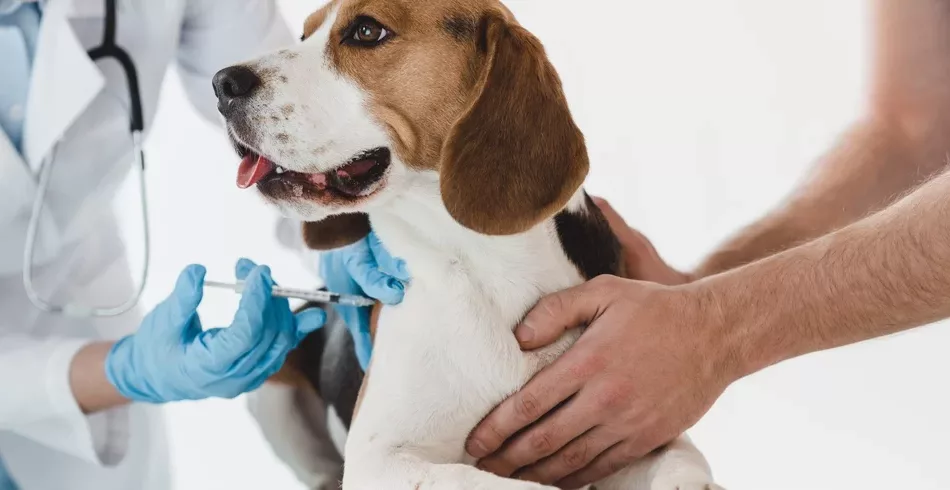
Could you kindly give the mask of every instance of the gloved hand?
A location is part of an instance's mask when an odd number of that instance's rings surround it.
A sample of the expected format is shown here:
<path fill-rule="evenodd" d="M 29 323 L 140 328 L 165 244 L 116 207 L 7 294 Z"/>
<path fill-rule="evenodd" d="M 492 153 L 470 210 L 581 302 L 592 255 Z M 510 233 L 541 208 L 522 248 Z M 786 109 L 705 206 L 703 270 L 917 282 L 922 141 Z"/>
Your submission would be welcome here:
<path fill-rule="evenodd" d="M 397 304 L 402 301 L 404 293 L 404 282 L 408 282 L 410 278 L 404 261 L 391 256 L 375 234 L 371 232 L 367 237 L 346 247 L 324 253 L 320 256 L 320 273 L 330 291 L 335 292 L 368 296 L 387 304 Z M 364 372 L 368 366 L 371 355 L 372 345 L 370 334 L 370 309 L 338 305 L 334 305 L 335 310 L 342 316 L 354 340 L 357 356 Z"/>
<path fill-rule="evenodd" d="M 257 388 L 281 367 L 288 353 L 309 333 L 323 326 L 327 316 L 321 309 L 311 309 L 294 317 L 287 299 L 271 297 L 271 289 L 274 285 L 269 268 L 242 258 L 236 265 L 236 279 L 246 281 L 239 308 L 230 327 L 202 330 L 197 308 L 202 298 L 205 268 L 199 265 L 188 266 L 180 275 L 173 293 L 146 316 L 137 332 L 118 341 L 107 356 L 105 366 L 107 377 L 122 396 L 134 401 L 157 403 L 215 397 L 231 398 Z"/>

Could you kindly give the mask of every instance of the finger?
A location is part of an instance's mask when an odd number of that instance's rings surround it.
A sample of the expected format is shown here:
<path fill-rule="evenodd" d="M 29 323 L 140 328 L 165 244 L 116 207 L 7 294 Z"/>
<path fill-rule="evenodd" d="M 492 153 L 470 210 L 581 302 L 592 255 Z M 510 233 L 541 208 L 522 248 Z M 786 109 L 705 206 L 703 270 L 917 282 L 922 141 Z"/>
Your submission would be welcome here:
<path fill-rule="evenodd" d="M 628 225 L 624 219 L 612 206 L 607 200 L 597 197 L 592 197 L 592 199 L 606 219 L 611 229 L 622 245 L 630 242 L 631 234 L 634 230 Z"/>
<path fill-rule="evenodd" d="M 635 453 L 627 442 L 622 442 L 612 446 L 594 459 L 588 466 L 554 484 L 559 488 L 570 489 L 578 489 L 590 484 L 601 480 L 616 473 L 635 461 L 639 455 Z"/>
<path fill-rule="evenodd" d="M 248 274 L 258 265 L 249 259 L 245 258 L 240 258 L 235 265 L 235 275 L 236 279 L 243 281 L 247 278 Z"/>
<path fill-rule="evenodd" d="M 409 281 L 410 279 L 406 263 L 402 260 L 392 256 L 379 239 L 375 233 L 371 233 L 367 238 L 368 244 L 377 262 L 380 271 L 401 281 Z"/>
<path fill-rule="evenodd" d="M 542 298 L 515 329 L 515 335 L 522 349 L 527 350 L 535 349 L 554 343 L 565 331 L 590 323 L 602 310 L 605 298 L 602 280 L 594 279 L 578 286 L 552 294 Z"/>
<path fill-rule="evenodd" d="M 402 301 L 404 294 L 404 285 L 397 279 L 381 272 L 374 256 L 368 244 L 367 240 L 363 240 L 359 246 L 353 245 L 351 251 L 344 258 L 344 265 L 349 274 L 366 294 L 387 304 L 397 304 Z"/>
<path fill-rule="evenodd" d="M 625 250 L 632 250 L 638 252 L 642 251 L 651 252 L 654 257 L 659 258 L 658 254 L 650 241 L 643 235 L 629 226 L 623 218 L 612 206 L 609 202 L 601 198 L 591 198 L 601 211 L 615 235 L 618 239 Z"/>
<path fill-rule="evenodd" d="M 553 454 L 595 426 L 596 413 L 592 404 L 583 399 L 575 397 L 560 407 L 556 408 L 541 420 L 518 435 L 499 451 L 482 460 L 477 464 L 480 468 L 500 476 L 509 477 L 519 469 L 533 464 Z"/>
<path fill-rule="evenodd" d="M 325 318 L 325 314 L 322 309 L 317 308 L 305 311 L 295 316 L 290 309 L 288 301 L 284 298 L 271 298 L 270 311 L 264 316 L 265 320 L 264 325 L 265 332 L 260 342 L 236 361 L 229 372 L 239 376 L 254 378 L 262 376 L 266 378 L 278 371 L 283 364 L 289 352 L 310 332 L 323 325 Z M 298 319 L 302 322 L 301 330 L 298 330 Z"/>
<path fill-rule="evenodd" d="M 598 426 L 575 439 L 551 456 L 529 467 L 523 469 L 515 473 L 515 478 L 549 485 L 561 480 L 586 467 L 599 455 L 621 440 L 620 436 L 613 431 L 602 426 Z"/>
<path fill-rule="evenodd" d="M 203 286 L 206 269 L 200 265 L 189 265 L 180 273 L 173 291 L 155 310 L 156 313 L 163 312 L 165 316 L 162 325 L 168 328 L 163 328 L 159 333 L 164 335 L 166 339 L 178 342 L 188 335 L 197 313 L 197 309 L 203 297 Z"/>
<path fill-rule="evenodd" d="M 209 352 L 213 354 L 219 366 L 229 366 L 229 370 L 237 371 L 241 367 L 253 362 L 266 354 L 266 349 L 272 342 L 279 332 L 277 328 L 267 328 L 264 316 L 271 300 L 272 281 L 269 268 L 265 266 L 257 266 L 247 276 L 238 309 L 230 326 L 213 337 L 215 344 L 209 347 Z"/>
<path fill-rule="evenodd" d="M 475 458 L 483 458 L 497 451 L 512 435 L 533 423 L 569 397 L 576 393 L 583 383 L 581 378 L 571 373 L 572 366 L 569 356 L 565 356 L 538 373 L 519 391 L 504 401 L 497 407 L 472 431 L 466 444 L 466 451 Z"/>
<path fill-rule="evenodd" d="M 310 308 L 295 315 L 294 322 L 296 333 L 296 340 L 298 344 L 308 335 L 313 332 L 324 326 L 327 319 L 327 315 L 325 311 L 320 308 Z"/>
<path fill-rule="evenodd" d="M 643 234 L 629 226 L 616 210 L 606 200 L 599 198 L 592 198 L 604 215 L 625 253 L 625 262 L 627 276 L 633 279 L 642 280 L 668 285 L 676 285 L 687 282 L 688 278 L 684 274 L 669 266 L 664 259 L 660 256 L 652 242 Z"/>

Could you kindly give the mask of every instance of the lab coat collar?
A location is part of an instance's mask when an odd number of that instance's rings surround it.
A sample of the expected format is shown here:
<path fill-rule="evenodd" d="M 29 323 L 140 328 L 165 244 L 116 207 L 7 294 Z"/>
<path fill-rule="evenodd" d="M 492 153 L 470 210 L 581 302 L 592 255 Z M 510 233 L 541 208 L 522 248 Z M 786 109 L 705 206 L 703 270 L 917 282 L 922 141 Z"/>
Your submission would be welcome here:
<path fill-rule="evenodd" d="M 70 17 L 78 15 L 103 15 L 103 0 L 47 0 L 43 8 L 43 16 L 33 68 L 28 98 L 23 145 L 24 156 L 33 172 L 38 172 L 42 162 L 57 142 L 105 86 L 105 77 L 87 54 L 86 49 L 79 41 L 70 23 Z"/>

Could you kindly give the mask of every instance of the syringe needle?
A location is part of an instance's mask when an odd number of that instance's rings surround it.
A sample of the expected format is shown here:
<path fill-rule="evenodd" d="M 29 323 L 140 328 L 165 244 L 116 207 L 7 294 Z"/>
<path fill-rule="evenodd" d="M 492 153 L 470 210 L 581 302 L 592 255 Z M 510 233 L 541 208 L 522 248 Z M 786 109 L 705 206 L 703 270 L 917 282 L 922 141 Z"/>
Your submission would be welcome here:
<path fill-rule="evenodd" d="M 337 304 L 358 307 L 365 307 L 372 306 L 376 303 L 373 299 L 360 296 L 336 293 L 326 291 L 312 290 L 303 290 L 276 286 L 272 288 L 272 296 L 304 300 L 319 303 L 324 303 Z M 238 293 L 243 292 L 244 286 L 244 282 L 228 283 L 207 280 L 204 284 L 209 287 L 228 289 Z"/>

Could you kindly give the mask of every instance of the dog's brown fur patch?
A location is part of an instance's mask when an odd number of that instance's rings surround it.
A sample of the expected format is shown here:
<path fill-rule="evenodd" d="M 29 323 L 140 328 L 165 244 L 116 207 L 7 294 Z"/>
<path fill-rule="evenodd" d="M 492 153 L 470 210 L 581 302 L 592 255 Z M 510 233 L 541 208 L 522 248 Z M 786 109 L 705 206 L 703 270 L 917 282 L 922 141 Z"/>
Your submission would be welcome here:
<path fill-rule="evenodd" d="M 525 231 L 564 207 L 573 194 L 582 184 L 588 172 L 589 164 L 583 135 L 573 122 L 557 73 L 548 60 L 540 42 L 526 30 L 510 21 L 501 13 L 490 12 L 485 19 L 488 55 L 473 103 L 455 126 L 447 139 L 442 155 L 440 180 L 443 199 L 450 214 L 464 226 L 484 234 L 495 235 L 511 234 Z"/>
<path fill-rule="evenodd" d="M 479 57 L 475 41 L 460 43 L 457 36 L 445 28 L 447 18 L 479 18 L 480 1 L 461 4 L 437 0 L 359 0 L 342 4 L 328 46 L 327 57 L 340 73 L 360 86 L 368 96 L 368 109 L 387 128 L 394 143 L 394 149 L 403 162 L 415 169 L 437 169 L 445 138 L 468 103 L 477 80 L 474 60 Z M 348 46 L 340 42 L 341 31 L 358 15 L 372 16 L 392 31 L 392 37 L 382 45 L 371 49 Z"/>
<path fill-rule="evenodd" d="M 308 222 L 303 224 L 304 241 L 309 248 L 316 250 L 326 250 L 338 248 L 351 244 L 367 236 L 371 229 L 367 215 L 360 213 L 351 213 L 331 216 L 318 222 Z"/>
<path fill-rule="evenodd" d="M 510 12 L 495 0 L 476 0 L 462 3 L 443 0 L 359 0 L 342 2 L 330 35 L 326 56 L 340 74 L 354 81 L 368 96 L 369 111 L 390 131 L 396 153 L 410 168 L 440 170 L 443 200 L 452 216 L 466 227 L 485 234 L 498 235 L 523 232 L 563 207 L 587 175 L 588 163 L 583 135 L 574 124 L 558 78 L 539 41 L 517 24 Z M 349 46 L 341 41 L 347 26 L 359 16 L 370 16 L 392 31 L 390 39 L 373 48 Z"/>
<path fill-rule="evenodd" d="M 303 37 L 305 39 L 314 33 L 325 21 L 331 9 L 337 4 L 339 0 L 334 0 L 329 2 L 321 8 L 310 15 L 304 22 Z"/>

